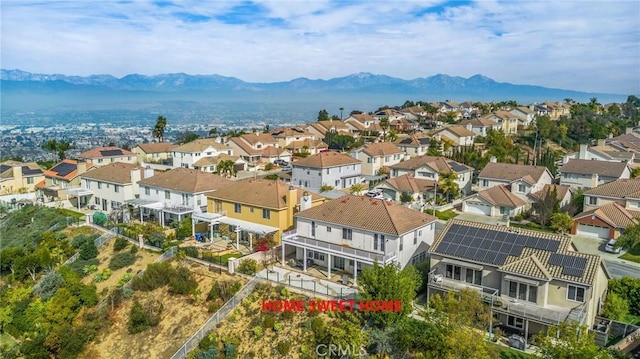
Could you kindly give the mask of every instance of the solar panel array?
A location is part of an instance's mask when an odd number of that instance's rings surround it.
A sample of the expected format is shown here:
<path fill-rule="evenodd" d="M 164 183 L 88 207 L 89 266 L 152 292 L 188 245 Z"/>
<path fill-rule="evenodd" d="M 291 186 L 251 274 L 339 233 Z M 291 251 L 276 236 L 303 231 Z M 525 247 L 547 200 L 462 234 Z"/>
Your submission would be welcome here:
<path fill-rule="evenodd" d="M 453 170 L 457 172 L 464 171 L 469 169 L 469 167 L 465 165 L 454 161 L 450 161 L 449 164 L 452 168 Z"/>
<path fill-rule="evenodd" d="M 63 177 L 66 176 L 73 171 L 77 169 L 75 164 L 66 163 L 64 162 L 57 165 L 53 168 L 52 167 L 52 171 L 57 173 L 58 175 Z"/>
<path fill-rule="evenodd" d="M 101 150 L 100 153 L 103 156 L 116 156 L 123 155 L 123 154 L 122 150 L 118 149 L 114 149 L 112 150 Z"/>
<path fill-rule="evenodd" d="M 560 245 L 560 241 L 551 239 L 535 237 L 515 232 L 506 232 L 461 225 L 459 224 L 452 224 L 437 248 L 438 252 L 462 258 L 488 263 L 499 266 L 504 264 L 508 256 L 520 256 L 524 247 L 533 248 L 552 252 L 556 252 Z"/>
<path fill-rule="evenodd" d="M 583 276 L 587 261 L 586 258 L 578 257 L 570 255 L 553 253 L 550 257 L 549 264 L 563 267 L 562 274 L 572 276 L 581 277 Z"/>
<path fill-rule="evenodd" d="M 42 173 L 42 170 L 38 168 L 36 169 L 31 169 L 30 167 L 26 166 L 22 166 L 22 171 L 23 175 L 40 174 Z"/>

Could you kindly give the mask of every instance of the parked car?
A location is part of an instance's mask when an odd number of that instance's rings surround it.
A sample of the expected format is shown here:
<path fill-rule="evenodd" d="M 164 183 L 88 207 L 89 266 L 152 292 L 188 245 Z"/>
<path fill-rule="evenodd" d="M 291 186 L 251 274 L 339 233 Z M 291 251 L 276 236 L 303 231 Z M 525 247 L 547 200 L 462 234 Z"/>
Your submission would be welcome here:
<path fill-rule="evenodd" d="M 605 244 L 605 251 L 608 252 L 617 254 L 620 253 L 622 248 L 620 247 L 615 247 L 616 243 L 616 240 L 612 239 Z"/>
<path fill-rule="evenodd" d="M 281 168 L 281 170 L 285 172 L 291 172 L 292 170 L 292 169 L 291 165 L 287 165 Z"/>
<path fill-rule="evenodd" d="M 276 159 L 274 162 L 274 164 L 280 166 L 280 167 L 284 167 L 288 165 L 289 164 L 286 160 L 280 159 Z"/>
<path fill-rule="evenodd" d="M 377 198 L 380 199 L 384 198 L 383 193 L 384 192 L 380 189 L 373 188 L 371 189 L 370 189 L 366 192 L 366 196 L 373 198 Z"/>

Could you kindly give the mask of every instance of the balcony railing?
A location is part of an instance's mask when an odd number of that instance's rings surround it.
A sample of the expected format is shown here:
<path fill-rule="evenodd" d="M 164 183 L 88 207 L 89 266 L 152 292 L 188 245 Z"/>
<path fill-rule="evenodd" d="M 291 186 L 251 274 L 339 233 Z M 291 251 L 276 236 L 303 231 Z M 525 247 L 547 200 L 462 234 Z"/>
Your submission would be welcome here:
<path fill-rule="evenodd" d="M 395 259 L 396 255 L 395 251 L 389 251 L 384 254 L 367 251 L 318 240 L 313 239 L 298 235 L 296 230 L 284 232 L 282 239 L 283 243 L 303 247 L 336 255 L 349 259 L 354 259 L 363 262 L 372 264 L 375 261 L 381 264 L 387 263 Z"/>
<path fill-rule="evenodd" d="M 479 292 L 484 302 L 493 305 L 493 311 L 510 315 L 526 318 L 530 320 L 549 325 L 571 320 L 582 323 L 585 316 L 584 303 L 574 308 L 566 308 L 552 305 L 540 306 L 533 303 L 517 299 L 504 295 L 500 295 L 498 289 L 476 285 L 469 283 L 448 278 L 430 273 L 428 287 L 445 291 L 452 291 L 457 292 L 465 288 L 473 289 Z"/>

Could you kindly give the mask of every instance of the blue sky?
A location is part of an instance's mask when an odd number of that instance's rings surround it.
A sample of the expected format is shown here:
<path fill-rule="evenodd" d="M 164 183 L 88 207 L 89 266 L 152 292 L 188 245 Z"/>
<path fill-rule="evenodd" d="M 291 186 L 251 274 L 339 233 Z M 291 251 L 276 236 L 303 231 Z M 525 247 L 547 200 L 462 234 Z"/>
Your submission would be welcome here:
<path fill-rule="evenodd" d="M 1 5 L 1 66 L 5 69 L 17 69 L 38 73 L 58 73 L 70 75 L 110 74 L 119 77 L 132 73 L 149 75 L 177 72 L 231 76 L 250 82 L 285 81 L 300 77 L 327 79 L 360 72 L 382 74 L 407 79 L 443 74 L 468 77 L 479 73 L 498 81 L 592 92 L 640 94 L 640 0 L 595 1 L 395 1 L 323 1 L 317 0 L 301 1 L 108 1 L 2 0 Z"/>

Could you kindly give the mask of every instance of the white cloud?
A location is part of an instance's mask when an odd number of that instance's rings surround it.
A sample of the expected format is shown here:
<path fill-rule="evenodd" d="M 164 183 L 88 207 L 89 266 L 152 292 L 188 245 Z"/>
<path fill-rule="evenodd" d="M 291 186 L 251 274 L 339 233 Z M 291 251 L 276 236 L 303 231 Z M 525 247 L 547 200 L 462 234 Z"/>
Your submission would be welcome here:
<path fill-rule="evenodd" d="M 420 15 L 427 8 L 450 4 L 436 1 L 380 1 L 370 2 L 294 1 L 235 2 L 227 1 L 199 2 L 176 2 L 174 6 L 158 6 L 151 2 L 86 1 L 32 3 L 12 1 L 2 3 L 2 67 L 34 72 L 82 75 L 105 73 L 121 76 L 131 73 L 153 74 L 175 72 L 198 74 L 216 73 L 257 82 L 284 81 L 298 77 L 329 78 L 357 72 L 370 72 L 408 79 L 444 73 L 455 76 L 469 76 L 480 73 L 499 81 L 595 92 L 640 93 L 640 5 L 638 1 L 513 1 L 450 2 L 454 5 Z"/>

